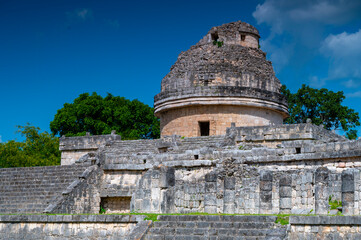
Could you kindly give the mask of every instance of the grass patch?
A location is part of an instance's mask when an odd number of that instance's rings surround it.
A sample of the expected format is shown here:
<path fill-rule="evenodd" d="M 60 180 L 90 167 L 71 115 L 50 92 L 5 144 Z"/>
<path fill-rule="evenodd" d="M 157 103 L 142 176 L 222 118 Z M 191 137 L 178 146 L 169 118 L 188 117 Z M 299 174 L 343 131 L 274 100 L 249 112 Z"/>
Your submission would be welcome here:
<path fill-rule="evenodd" d="M 283 225 L 288 225 L 289 223 L 289 216 L 291 215 L 287 214 L 279 214 L 281 215 L 277 215 L 277 218 L 275 222 L 276 223 Z"/>
<path fill-rule="evenodd" d="M 154 221 L 152 222 L 158 221 L 157 218 L 159 214 L 147 214 L 145 218 L 143 219 L 145 220 L 149 220 Z"/>

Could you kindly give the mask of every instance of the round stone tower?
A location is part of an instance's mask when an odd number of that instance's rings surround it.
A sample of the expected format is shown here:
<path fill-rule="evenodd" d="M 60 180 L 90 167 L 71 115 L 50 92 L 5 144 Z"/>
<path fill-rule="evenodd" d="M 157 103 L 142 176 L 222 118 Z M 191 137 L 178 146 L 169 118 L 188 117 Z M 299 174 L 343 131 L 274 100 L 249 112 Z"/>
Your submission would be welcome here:
<path fill-rule="evenodd" d="M 259 49 L 259 34 L 257 29 L 246 23 L 239 21 L 214 27 L 195 45 L 186 52 L 182 52 L 168 74 L 162 80 L 160 93 L 156 95 L 154 101 L 155 115 L 160 118 L 161 134 L 163 136 L 176 134 L 187 137 L 215 135 L 224 135 L 233 122 L 238 126 L 255 126 L 275 124 L 281 124 L 288 115 L 288 109 L 286 100 L 280 93 L 281 83 L 275 76 L 271 62 L 266 60 L 266 54 Z"/>

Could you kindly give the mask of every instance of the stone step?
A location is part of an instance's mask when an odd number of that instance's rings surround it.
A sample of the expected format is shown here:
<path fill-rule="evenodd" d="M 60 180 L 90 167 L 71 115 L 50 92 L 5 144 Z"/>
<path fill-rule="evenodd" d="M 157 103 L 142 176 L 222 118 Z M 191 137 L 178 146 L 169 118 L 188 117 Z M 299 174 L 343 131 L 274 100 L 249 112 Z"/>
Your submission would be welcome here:
<path fill-rule="evenodd" d="M 149 232 L 150 234 L 161 235 L 211 235 L 236 236 L 240 235 L 245 236 L 264 236 L 272 234 L 272 236 L 279 236 L 284 235 L 280 232 L 273 232 L 273 229 L 247 229 L 227 228 L 158 228 L 152 227 Z"/>
<path fill-rule="evenodd" d="M 40 213 L 47 207 L 54 197 L 60 196 L 65 189 L 84 172 L 87 166 L 75 165 L 71 165 L 67 166 L 54 166 L 40 167 L 18 168 L 14 168 L 0 169 L 0 209 L 1 213 Z"/>
<path fill-rule="evenodd" d="M 214 222 L 210 221 L 206 222 L 194 222 L 186 221 L 174 222 L 164 221 L 160 221 L 158 222 L 154 222 L 154 227 L 161 228 L 215 228 L 213 229 L 221 228 L 225 228 L 246 229 L 268 229 L 272 227 L 273 227 L 274 223 L 260 222 Z"/>
<path fill-rule="evenodd" d="M 275 222 L 277 218 L 276 216 L 254 215 L 160 215 L 158 218 L 159 221 L 215 221 L 242 222 L 268 222 L 273 223 Z"/>
<path fill-rule="evenodd" d="M 153 222 L 153 226 L 149 231 L 145 239 L 204 239 L 215 239 L 219 240 L 230 239 L 269 239 L 278 240 L 285 239 L 286 235 L 286 227 L 275 223 L 277 216 L 268 216 L 250 215 L 246 216 L 236 215 L 160 215 L 157 222 Z"/>

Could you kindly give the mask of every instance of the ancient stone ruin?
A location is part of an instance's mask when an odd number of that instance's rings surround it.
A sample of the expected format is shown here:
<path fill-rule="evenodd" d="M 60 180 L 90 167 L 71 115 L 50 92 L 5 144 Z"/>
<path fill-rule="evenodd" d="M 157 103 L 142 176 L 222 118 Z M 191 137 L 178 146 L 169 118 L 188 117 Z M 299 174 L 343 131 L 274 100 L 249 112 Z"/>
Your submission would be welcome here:
<path fill-rule="evenodd" d="M 288 116 L 287 104 L 284 96 L 280 94 L 281 83 L 275 76 L 271 62 L 266 60 L 266 54 L 258 48 L 259 34 L 256 28 L 246 23 L 240 21 L 212 28 L 204 38 L 186 52 L 182 52 L 168 74 L 163 79 L 161 85 L 161 92 L 155 96 L 154 104 L 156 116 L 160 117 L 161 125 L 161 135 L 179 135 L 187 137 L 224 135 L 227 127 L 230 127 L 232 122 L 239 126 L 261 126 L 273 124 L 282 124 L 284 118 Z"/>
<path fill-rule="evenodd" d="M 163 79 L 161 92 L 155 98 L 155 112 L 161 119 L 162 139 L 124 141 L 114 132 L 108 136 L 60 137 L 61 166 L 5 169 L 0 169 L 0 239 L 361 239 L 360 195 L 361 187 L 361 140 L 352 141 L 309 122 L 303 124 L 283 125 L 282 121 L 287 115 L 287 104 L 279 91 L 280 84 L 274 73 L 270 62 L 265 59 L 265 53 L 258 49 L 258 31 L 247 23 L 235 22 L 214 28 L 198 43 L 180 56 L 168 75 Z M 135 213 L 180 214 L 158 216 L 158 221 L 145 220 L 145 215 L 113 215 L 107 213 Z M 283 219 L 276 214 L 292 214 L 284 226 L 277 223 Z M 216 215 L 181 215 L 189 213 L 207 213 Z M 45 216 L 39 213 L 52 213 Z"/>

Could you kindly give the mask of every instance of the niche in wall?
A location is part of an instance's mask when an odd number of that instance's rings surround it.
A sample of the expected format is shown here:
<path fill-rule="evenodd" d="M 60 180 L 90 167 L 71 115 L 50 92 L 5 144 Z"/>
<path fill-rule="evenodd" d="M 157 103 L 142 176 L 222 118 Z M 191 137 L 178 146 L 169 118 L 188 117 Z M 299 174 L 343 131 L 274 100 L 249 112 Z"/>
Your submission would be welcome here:
<path fill-rule="evenodd" d="M 105 211 L 105 213 L 129 213 L 130 211 L 130 207 L 131 197 L 103 197 L 102 196 L 100 205 Z"/>

